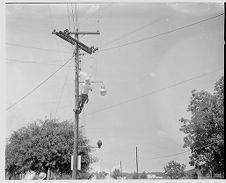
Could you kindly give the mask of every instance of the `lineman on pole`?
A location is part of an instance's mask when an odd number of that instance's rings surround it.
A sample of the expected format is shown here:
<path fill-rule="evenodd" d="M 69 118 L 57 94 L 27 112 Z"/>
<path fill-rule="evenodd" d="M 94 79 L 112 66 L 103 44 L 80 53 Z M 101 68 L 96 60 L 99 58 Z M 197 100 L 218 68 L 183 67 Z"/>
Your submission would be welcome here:
<path fill-rule="evenodd" d="M 89 99 L 88 98 L 89 91 L 92 91 L 90 79 L 89 81 L 89 78 L 86 78 L 85 81 L 82 86 L 81 91 L 81 95 L 79 97 L 79 105 L 78 103 L 79 109 L 76 111 L 80 113 L 81 113 L 81 112 L 83 108 L 85 103 L 88 103 Z"/>

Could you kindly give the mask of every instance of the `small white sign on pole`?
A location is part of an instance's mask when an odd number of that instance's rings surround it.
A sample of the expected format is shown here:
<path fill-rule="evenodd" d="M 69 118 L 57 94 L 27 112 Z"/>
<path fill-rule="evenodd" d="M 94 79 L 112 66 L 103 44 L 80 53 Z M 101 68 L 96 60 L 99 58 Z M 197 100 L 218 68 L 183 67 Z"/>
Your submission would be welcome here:
<path fill-rule="evenodd" d="M 78 160 L 77 169 L 80 170 L 81 170 L 81 155 L 78 156 Z M 73 155 L 71 155 L 71 170 L 73 170 Z"/>
<path fill-rule="evenodd" d="M 73 155 L 71 155 L 71 170 L 73 170 Z"/>
<path fill-rule="evenodd" d="M 81 170 L 81 155 L 78 156 L 78 160 L 77 169 L 80 170 Z"/>

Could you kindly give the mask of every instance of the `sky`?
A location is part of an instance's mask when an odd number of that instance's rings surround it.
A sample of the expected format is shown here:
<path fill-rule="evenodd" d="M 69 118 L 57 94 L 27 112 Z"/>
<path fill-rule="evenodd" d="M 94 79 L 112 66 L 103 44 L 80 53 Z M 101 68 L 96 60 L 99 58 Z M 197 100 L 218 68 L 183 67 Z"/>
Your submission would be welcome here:
<path fill-rule="evenodd" d="M 223 4 L 219 3 L 106 3 L 98 4 L 79 4 L 77 6 L 70 4 L 5 5 L 5 54 L 6 76 L 6 107 L 13 106 L 6 111 L 6 139 L 15 130 L 39 119 L 54 118 L 73 121 L 74 89 L 74 59 L 70 62 L 46 82 L 28 96 L 15 105 L 14 104 L 52 74 L 73 56 L 73 47 L 67 42 L 51 33 L 54 29 L 58 31 L 68 29 L 72 31 L 77 27 L 81 31 L 95 32 L 100 30 L 100 35 L 80 35 L 79 40 L 88 46 L 99 47 L 99 51 L 92 55 L 86 54 L 81 56 L 81 69 L 89 75 L 92 81 L 103 81 L 107 90 L 106 96 L 100 96 L 100 84 L 92 84 L 93 91 L 89 96 L 89 101 L 80 115 L 79 125 L 84 127 L 84 132 L 91 141 L 89 145 L 95 145 L 99 139 L 103 141 L 102 148 L 93 150 L 93 154 L 100 160 L 91 166 L 94 170 L 103 171 L 109 171 L 119 166 L 121 160 L 123 171 L 132 172 L 136 170 L 135 157 L 135 148 L 138 147 L 138 154 L 139 172 L 164 171 L 163 167 L 172 160 L 185 164 L 187 169 L 192 169 L 189 165 L 189 152 L 174 156 L 170 156 L 188 150 L 183 148 L 183 133 L 179 131 L 181 124 L 179 120 L 182 116 L 189 119 L 190 115 L 187 111 L 191 95 L 193 89 L 213 92 L 214 84 L 223 74 L 224 41 L 223 28 L 224 16 L 214 17 L 224 11 Z"/>

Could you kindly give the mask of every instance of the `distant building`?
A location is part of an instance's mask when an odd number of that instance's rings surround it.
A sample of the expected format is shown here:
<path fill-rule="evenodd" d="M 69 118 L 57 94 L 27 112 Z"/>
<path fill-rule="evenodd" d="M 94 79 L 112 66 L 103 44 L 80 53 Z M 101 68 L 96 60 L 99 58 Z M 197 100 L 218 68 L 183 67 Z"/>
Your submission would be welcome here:
<path fill-rule="evenodd" d="M 147 174 L 147 179 L 162 179 L 164 177 L 158 176 L 157 176 L 154 174 Z"/>

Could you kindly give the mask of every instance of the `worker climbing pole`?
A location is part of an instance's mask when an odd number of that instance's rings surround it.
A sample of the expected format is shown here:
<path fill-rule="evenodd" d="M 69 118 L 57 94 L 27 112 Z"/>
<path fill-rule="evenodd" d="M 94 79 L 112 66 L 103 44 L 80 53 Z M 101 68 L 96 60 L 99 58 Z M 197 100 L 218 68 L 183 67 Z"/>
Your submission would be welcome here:
<path fill-rule="evenodd" d="M 74 51 L 75 57 L 75 109 L 73 109 L 73 110 L 75 114 L 74 137 L 73 161 L 72 179 L 77 179 L 78 177 L 77 171 L 78 155 L 78 139 L 79 119 L 79 114 L 88 98 L 88 94 L 90 90 L 92 90 L 90 86 L 90 81 L 85 81 L 84 85 L 83 86 L 83 92 L 80 97 L 80 101 L 79 98 L 79 60 L 80 62 L 79 55 L 79 49 L 83 50 L 84 51 L 89 54 L 95 53 L 98 49 L 93 46 L 89 47 L 82 43 L 78 40 L 78 35 L 82 34 L 83 35 L 90 34 L 88 35 L 95 34 L 100 34 L 99 31 L 95 32 L 79 32 L 78 29 L 74 32 L 70 32 L 67 28 L 66 30 L 57 32 L 55 29 L 52 33 L 53 34 L 54 34 L 75 46 L 75 53 Z M 71 37 L 71 33 L 75 35 L 75 38 Z"/>

